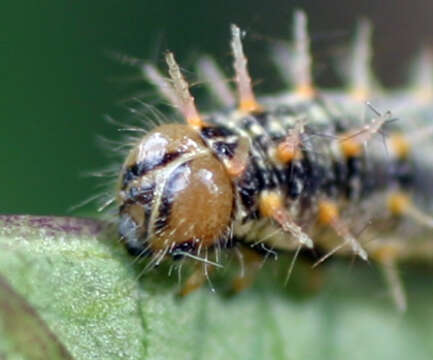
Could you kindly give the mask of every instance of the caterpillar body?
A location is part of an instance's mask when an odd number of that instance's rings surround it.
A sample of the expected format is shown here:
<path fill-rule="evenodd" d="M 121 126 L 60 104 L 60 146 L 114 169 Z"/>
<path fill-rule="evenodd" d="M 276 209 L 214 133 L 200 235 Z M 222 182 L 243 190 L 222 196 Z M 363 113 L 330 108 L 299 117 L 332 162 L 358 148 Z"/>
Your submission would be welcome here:
<path fill-rule="evenodd" d="M 237 101 L 213 62 L 206 58 L 200 62 L 200 70 L 206 75 L 212 92 L 222 106 L 222 110 L 201 114 L 197 109 L 186 82 L 171 52 L 166 55 L 171 80 L 166 79 L 155 67 L 146 64 L 143 69 L 146 76 L 181 114 L 186 122 L 160 125 L 135 141 L 122 167 L 118 182 L 116 199 L 119 213 L 118 230 L 129 252 L 135 256 L 150 258 L 149 267 L 154 267 L 166 259 L 192 259 L 200 266 L 185 283 L 181 293 L 186 294 L 200 286 L 212 270 L 221 267 L 220 256 L 221 251 L 236 251 L 243 260 L 245 270 L 234 282 L 234 289 L 240 290 L 248 286 L 260 264 L 262 252 L 298 251 L 311 248 L 319 249 L 323 254 L 318 263 L 333 254 L 353 254 L 365 260 L 370 258 L 382 264 L 395 302 L 402 311 L 406 305 L 404 293 L 397 274 L 396 262 L 413 258 L 431 259 L 433 255 L 431 203 L 428 199 L 433 189 L 433 169 L 429 163 L 433 108 L 433 60 L 428 52 L 423 52 L 414 90 L 388 95 L 375 89 L 369 70 L 370 51 L 368 41 L 370 29 L 366 21 L 360 23 L 352 55 L 349 93 L 318 90 L 313 84 L 305 14 L 298 10 L 294 17 L 294 39 L 290 52 L 283 54 L 283 48 L 275 49 L 276 59 L 283 74 L 292 81 L 293 91 L 281 95 L 255 99 L 238 28 L 232 25 L 232 48 L 238 96 Z"/>

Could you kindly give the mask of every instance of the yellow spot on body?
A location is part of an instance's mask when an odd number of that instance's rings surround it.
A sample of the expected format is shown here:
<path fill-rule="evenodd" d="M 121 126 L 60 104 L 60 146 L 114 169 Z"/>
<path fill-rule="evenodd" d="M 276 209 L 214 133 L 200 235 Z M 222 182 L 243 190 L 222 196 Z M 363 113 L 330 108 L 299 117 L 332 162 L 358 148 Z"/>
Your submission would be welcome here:
<path fill-rule="evenodd" d="M 277 159 L 281 162 L 284 163 L 288 163 L 294 160 L 299 159 L 303 156 L 302 155 L 301 152 L 297 150 L 296 146 L 293 146 L 293 144 L 290 144 L 285 141 L 283 141 L 277 146 L 276 155 Z"/>
<path fill-rule="evenodd" d="M 406 158 L 408 155 L 410 151 L 410 145 L 406 138 L 401 134 L 394 134 L 390 136 L 390 142 L 393 150 L 397 156 L 397 157 L 402 158 Z"/>
<path fill-rule="evenodd" d="M 273 192 L 264 192 L 261 196 L 259 202 L 259 210 L 262 216 L 272 218 L 281 226 L 283 230 L 291 234 L 301 245 L 305 245 L 309 248 L 313 248 L 313 243 L 309 236 L 303 232 L 301 228 L 293 221 L 285 208 L 283 198 L 281 194 L 275 191 Z"/>
<path fill-rule="evenodd" d="M 368 89 L 364 87 L 357 87 L 353 89 L 352 89 L 350 94 L 353 99 L 358 102 L 364 102 L 368 100 L 369 98 L 370 93 Z"/>
<path fill-rule="evenodd" d="M 241 111 L 249 113 L 249 112 L 253 112 L 262 111 L 262 108 L 253 97 L 249 99 L 241 99 L 239 106 L 239 108 Z"/>
<path fill-rule="evenodd" d="M 295 149 L 290 149 L 285 143 L 282 143 L 278 145 L 276 155 L 277 155 L 277 159 L 283 163 L 287 163 L 291 162 L 295 157 L 296 153 L 297 152 L 293 150 Z"/>
<path fill-rule="evenodd" d="M 387 263 L 396 259 L 399 257 L 401 249 L 399 247 L 389 244 L 391 245 L 386 245 L 382 246 L 372 253 L 374 259 L 381 263 Z"/>
<path fill-rule="evenodd" d="M 279 211 L 283 208 L 283 202 L 281 194 L 280 194 L 276 192 L 267 192 L 269 193 L 265 193 L 260 197 L 259 206 L 260 213 L 265 217 L 272 217 Z"/>
<path fill-rule="evenodd" d="M 194 128 L 198 128 L 198 129 L 202 128 L 205 124 L 199 116 L 191 116 L 186 119 L 187 123 Z"/>
<path fill-rule="evenodd" d="M 390 211 L 393 215 L 402 215 L 406 213 L 411 207 L 411 202 L 409 197 L 405 194 L 400 192 L 396 192 L 396 193 L 391 194 L 388 199 L 388 207 Z"/>
<path fill-rule="evenodd" d="M 313 86 L 309 83 L 304 83 L 306 84 L 301 84 L 297 86 L 296 91 L 296 93 L 304 98 L 310 99 L 314 97 L 316 93 L 316 91 Z"/>
<path fill-rule="evenodd" d="M 319 202 L 318 220 L 319 222 L 320 223 L 324 225 L 328 225 L 334 222 L 338 219 L 339 214 L 337 205 L 333 202 L 324 200 Z"/>
<path fill-rule="evenodd" d="M 341 150 L 343 153 L 347 158 L 359 156 L 363 149 L 362 146 L 356 139 L 345 136 L 340 140 L 340 146 Z"/>

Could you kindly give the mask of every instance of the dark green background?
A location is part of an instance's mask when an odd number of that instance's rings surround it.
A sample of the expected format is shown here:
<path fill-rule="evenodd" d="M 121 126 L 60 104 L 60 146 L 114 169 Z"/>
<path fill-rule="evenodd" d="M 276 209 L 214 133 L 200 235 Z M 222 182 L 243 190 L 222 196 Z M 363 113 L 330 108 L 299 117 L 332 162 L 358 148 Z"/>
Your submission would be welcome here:
<path fill-rule="evenodd" d="M 433 2 L 399 0 L 377 1 L 281 1 L 246 0 L 238 1 L 174 1 L 118 0 L 91 1 L 57 0 L 4 2 L 1 10 L 0 53 L 1 90 L 0 102 L 1 126 L 0 149 L 1 172 L 0 189 L 0 213 L 66 214 L 68 208 L 95 193 L 99 180 L 80 176 L 85 172 L 101 168 L 111 161 L 96 143 L 97 134 L 113 138 L 118 135 L 114 127 L 102 119 L 104 114 L 112 114 L 120 121 L 128 122 L 127 115 L 117 103 L 124 98 L 135 94 L 141 87 L 135 70 L 112 60 L 107 54 L 112 51 L 157 61 L 162 64 L 161 53 L 168 48 L 174 51 L 178 59 L 186 69 L 192 69 L 193 60 L 198 53 L 209 53 L 218 58 L 226 70 L 230 70 L 229 42 L 229 24 L 233 21 L 248 31 L 246 46 L 253 77 L 262 81 L 257 86 L 258 91 L 275 88 L 279 86 L 264 50 L 272 39 L 282 39 L 288 35 L 294 7 L 303 7 L 309 16 L 316 62 L 315 73 L 322 84 L 336 85 L 335 76 L 329 67 L 331 58 L 338 55 L 339 47 L 350 39 L 356 19 L 363 15 L 371 19 L 375 26 L 375 68 L 387 86 L 405 79 L 405 68 L 414 53 L 423 43 L 431 44 L 433 37 Z"/>

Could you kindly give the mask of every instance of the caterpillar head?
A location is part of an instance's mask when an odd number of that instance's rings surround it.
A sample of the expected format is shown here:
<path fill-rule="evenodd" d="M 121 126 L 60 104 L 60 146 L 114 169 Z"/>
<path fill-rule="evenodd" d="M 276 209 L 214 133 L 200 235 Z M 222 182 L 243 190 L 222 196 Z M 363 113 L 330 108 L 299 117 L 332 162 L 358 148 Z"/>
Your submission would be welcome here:
<path fill-rule="evenodd" d="M 232 182 L 222 162 L 218 160 L 205 144 L 198 133 L 188 125 L 174 124 L 165 124 L 154 129 L 138 141 L 130 151 L 123 165 L 118 183 L 119 231 L 129 251 L 135 255 L 142 255 L 146 253 L 165 253 L 175 256 L 184 253 L 198 253 L 199 249 L 211 247 L 225 235 L 231 223 L 234 200 Z"/>

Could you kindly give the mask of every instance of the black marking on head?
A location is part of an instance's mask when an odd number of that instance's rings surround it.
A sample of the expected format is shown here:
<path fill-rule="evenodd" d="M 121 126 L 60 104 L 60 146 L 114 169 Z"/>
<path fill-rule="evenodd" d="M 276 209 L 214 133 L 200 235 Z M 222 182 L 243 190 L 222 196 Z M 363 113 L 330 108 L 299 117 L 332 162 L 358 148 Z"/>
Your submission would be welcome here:
<path fill-rule="evenodd" d="M 147 256 L 151 254 L 151 250 L 147 248 L 147 244 L 141 240 L 146 237 L 146 232 L 142 233 L 135 222 L 132 218 L 128 213 L 121 213 L 120 216 L 118 227 L 119 234 L 124 242 L 126 248 L 129 254 L 136 257 L 139 256 Z"/>
<path fill-rule="evenodd" d="M 160 206 L 158 212 L 158 216 L 156 220 L 155 221 L 153 228 L 156 233 L 159 232 L 163 231 L 166 227 L 169 221 L 170 216 L 172 207 L 172 198 L 163 195 Z"/>
<path fill-rule="evenodd" d="M 137 227 L 137 225 L 134 221 L 129 215 L 130 214 L 123 214 L 121 213 L 119 223 L 118 229 L 120 234 L 122 238 L 127 240 L 130 236 L 130 234 L 136 235 L 135 231 Z M 123 206 L 121 212 L 126 207 Z"/>
<path fill-rule="evenodd" d="M 140 192 L 136 193 L 135 200 L 141 204 L 145 205 L 146 204 L 151 204 L 153 200 L 155 189 L 155 185 L 154 183 L 147 186 L 142 186 L 139 191 Z"/>
<path fill-rule="evenodd" d="M 148 159 L 146 159 L 127 168 L 125 170 L 122 181 L 122 189 L 125 189 L 129 182 L 130 182 L 138 177 L 143 176 L 147 173 L 151 171 L 164 166 L 173 161 L 182 155 L 184 153 L 181 151 L 174 151 L 166 153 L 161 156 L 154 156 Z"/>
<path fill-rule="evenodd" d="M 135 199 L 138 195 L 140 192 L 139 188 L 135 186 L 131 186 L 129 190 L 128 195 L 130 199 Z"/>
<path fill-rule="evenodd" d="M 153 199 L 154 197 L 155 184 L 150 184 L 147 186 L 142 186 L 141 188 L 133 187 L 129 190 L 129 196 L 119 208 L 119 212 L 120 218 L 118 226 L 119 233 L 124 240 L 127 249 L 130 254 L 136 256 L 144 251 L 146 256 L 151 252 L 146 250 L 147 244 L 146 240 L 148 235 L 149 220 L 151 215 Z M 143 207 L 144 213 L 143 225 L 139 228 L 128 212 L 128 208 L 133 205 L 135 205 Z"/>
<path fill-rule="evenodd" d="M 163 192 L 161 198 L 160 206 L 158 210 L 158 215 L 156 220 L 154 224 L 154 231 L 157 232 L 163 231 L 166 227 L 169 221 L 174 200 L 177 193 L 187 187 L 189 179 L 185 175 L 185 171 L 189 166 L 190 160 L 178 166 L 170 175 L 164 187 Z"/>
<path fill-rule="evenodd" d="M 137 167 L 135 163 L 134 165 L 126 169 L 123 176 L 122 181 L 122 189 L 125 189 L 128 183 L 135 179 L 138 175 L 137 174 Z"/>
<path fill-rule="evenodd" d="M 144 185 L 140 187 L 132 186 L 131 187 L 128 192 L 128 198 L 124 202 L 120 208 L 120 211 L 122 211 L 122 207 L 136 203 L 138 203 L 142 205 L 151 206 L 153 200 L 155 188 L 155 183 L 147 185 Z"/>

